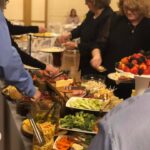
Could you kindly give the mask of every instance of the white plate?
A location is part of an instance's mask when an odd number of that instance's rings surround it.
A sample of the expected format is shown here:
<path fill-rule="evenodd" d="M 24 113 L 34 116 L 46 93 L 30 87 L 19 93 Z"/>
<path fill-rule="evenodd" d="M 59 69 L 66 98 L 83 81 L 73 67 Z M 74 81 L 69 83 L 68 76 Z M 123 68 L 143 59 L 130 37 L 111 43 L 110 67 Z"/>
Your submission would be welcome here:
<path fill-rule="evenodd" d="M 40 68 L 33 67 L 26 65 L 24 65 L 24 68 L 30 70 L 40 70 Z"/>
<path fill-rule="evenodd" d="M 38 33 L 30 34 L 37 37 L 44 37 L 48 38 L 57 37 L 59 36 L 59 34 L 52 32 L 47 32 L 43 33 Z"/>
<path fill-rule="evenodd" d="M 134 79 L 134 75 L 130 73 L 122 72 L 121 73 L 117 72 L 112 72 L 114 73 L 111 73 L 107 75 L 109 79 L 116 81 L 128 81 Z M 127 78 L 127 80 L 120 80 L 118 79 L 122 76 L 128 77 Z"/>
<path fill-rule="evenodd" d="M 82 108 L 74 107 L 70 106 L 70 103 L 73 102 L 77 101 L 77 99 L 84 99 L 82 100 L 90 99 L 88 100 L 93 99 L 95 98 L 86 98 L 76 97 L 72 97 L 67 101 L 66 106 L 66 107 L 80 110 L 93 111 L 91 112 L 95 111 L 93 112 L 99 112 L 100 110 L 84 109 Z M 98 101 L 102 101 L 103 100 L 98 99 L 94 99 Z"/>
<path fill-rule="evenodd" d="M 59 125 L 59 129 L 64 130 L 71 131 L 84 133 L 93 134 L 97 134 L 97 132 L 91 131 L 83 130 L 76 128 L 71 128 L 73 129 L 68 128 L 64 128 L 60 126 Z"/>
<path fill-rule="evenodd" d="M 59 52 L 63 52 L 65 49 L 63 48 L 57 47 L 49 47 L 45 48 L 42 48 L 38 51 L 42 52 L 49 53 Z"/>
<path fill-rule="evenodd" d="M 62 138 L 68 136 L 66 137 L 70 137 L 72 136 L 65 135 L 61 135 L 57 137 L 53 145 L 53 149 L 56 150 L 61 150 L 59 149 L 58 149 L 56 145 L 57 141 L 58 141 Z"/>
<path fill-rule="evenodd" d="M 136 75 L 129 72 L 126 72 L 117 68 L 115 68 L 115 70 L 121 73 L 128 73 L 132 75 L 133 77 L 136 76 L 142 77 L 145 78 L 150 78 L 150 75 Z"/>

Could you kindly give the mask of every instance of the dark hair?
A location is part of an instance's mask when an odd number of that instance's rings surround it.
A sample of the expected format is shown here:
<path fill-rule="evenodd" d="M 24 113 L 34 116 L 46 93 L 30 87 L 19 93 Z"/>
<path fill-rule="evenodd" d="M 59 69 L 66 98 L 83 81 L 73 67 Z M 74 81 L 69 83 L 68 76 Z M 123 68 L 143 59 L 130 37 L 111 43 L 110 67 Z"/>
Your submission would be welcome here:
<path fill-rule="evenodd" d="M 99 9 L 107 7 L 110 5 L 111 0 L 85 0 L 88 2 L 92 2 L 96 8 L 101 8 Z"/>
<path fill-rule="evenodd" d="M 0 7 L 3 8 L 9 0 L 0 0 Z"/>
<path fill-rule="evenodd" d="M 76 17 L 77 15 L 76 9 L 72 8 L 70 12 L 70 16 L 72 17 Z M 71 13 L 75 12 L 74 16 L 72 16 L 73 14 Z"/>

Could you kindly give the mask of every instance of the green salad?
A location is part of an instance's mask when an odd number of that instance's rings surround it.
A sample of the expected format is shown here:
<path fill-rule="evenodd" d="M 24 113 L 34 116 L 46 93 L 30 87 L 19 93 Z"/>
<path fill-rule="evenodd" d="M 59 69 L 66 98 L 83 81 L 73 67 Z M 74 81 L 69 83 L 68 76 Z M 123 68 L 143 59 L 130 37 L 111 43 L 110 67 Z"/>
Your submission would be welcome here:
<path fill-rule="evenodd" d="M 71 100 L 67 103 L 69 103 L 69 107 L 81 109 L 93 110 L 94 111 L 99 111 L 101 108 L 103 106 L 107 103 L 103 101 L 98 99 L 94 99 L 90 98 L 91 99 L 83 98 L 76 98 L 78 99 Z"/>
<path fill-rule="evenodd" d="M 96 118 L 93 114 L 85 113 L 82 111 L 80 112 L 78 112 L 74 115 L 67 115 L 63 118 L 60 119 L 60 123 L 59 121 L 61 127 L 64 128 L 70 128 L 68 129 L 76 128 L 83 129 L 81 130 L 93 131 L 97 119 Z"/>

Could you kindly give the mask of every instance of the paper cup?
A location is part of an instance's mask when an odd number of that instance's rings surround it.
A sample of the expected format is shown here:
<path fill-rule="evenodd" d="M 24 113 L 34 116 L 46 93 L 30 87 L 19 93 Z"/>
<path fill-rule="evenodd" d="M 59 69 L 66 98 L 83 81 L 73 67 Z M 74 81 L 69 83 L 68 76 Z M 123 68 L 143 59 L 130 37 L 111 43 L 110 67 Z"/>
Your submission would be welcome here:
<path fill-rule="evenodd" d="M 138 95 L 143 94 L 146 89 L 150 87 L 150 76 L 148 75 L 144 75 L 138 76 L 139 75 L 135 76 L 135 87 L 136 95 Z"/>

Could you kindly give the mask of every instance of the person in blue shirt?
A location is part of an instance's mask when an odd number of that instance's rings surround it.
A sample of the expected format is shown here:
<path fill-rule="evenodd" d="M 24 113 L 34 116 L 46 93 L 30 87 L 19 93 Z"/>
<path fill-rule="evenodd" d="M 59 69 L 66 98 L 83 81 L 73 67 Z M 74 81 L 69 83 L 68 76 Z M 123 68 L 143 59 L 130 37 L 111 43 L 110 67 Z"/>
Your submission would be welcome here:
<path fill-rule="evenodd" d="M 95 137 L 91 143 L 88 149 L 89 150 L 149 150 L 150 148 L 150 141 L 149 143 L 150 135 L 150 116 L 149 118 L 150 110 L 150 88 L 148 89 L 147 89 L 143 95 L 142 95 L 131 97 L 116 107 L 105 116 L 104 117 L 99 123 L 98 127 L 100 128 L 99 132 Z"/>
<path fill-rule="evenodd" d="M 11 42 L 9 33 L 5 18 L 4 17 L 4 16 L 1 9 L 0 10 L 0 77 L 1 79 L 6 81 L 7 83 L 15 86 L 21 91 L 25 94 L 30 97 L 32 97 L 36 100 L 38 100 L 39 99 L 41 94 L 39 90 L 38 90 L 34 87 L 32 79 L 28 72 L 24 69 L 21 59 L 15 48 L 11 45 Z M 0 0 L 0 8 L 4 8 L 2 7 L 5 5 L 5 1 Z"/>

